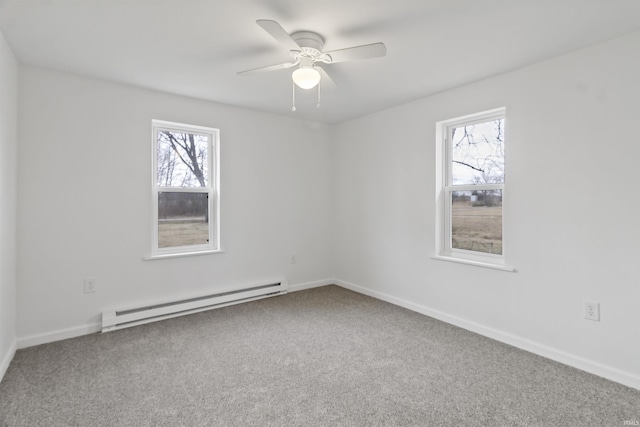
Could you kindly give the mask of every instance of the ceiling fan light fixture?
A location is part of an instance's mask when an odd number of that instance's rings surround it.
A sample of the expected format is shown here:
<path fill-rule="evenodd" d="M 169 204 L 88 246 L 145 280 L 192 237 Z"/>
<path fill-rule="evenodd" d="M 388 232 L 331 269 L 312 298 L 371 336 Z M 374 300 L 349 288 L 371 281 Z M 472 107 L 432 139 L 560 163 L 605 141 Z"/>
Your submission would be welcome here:
<path fill-rule="evenodd" d="M 319 84 L 321 77 L 320 73 L 314 68 L 308 67 L 302 67 L 304 68 L 299 68 L 293 71 L 292 75 L 292 79 L 295 84 L 299 87 L 303 89 L 309 89 L 313 88 Z"/>

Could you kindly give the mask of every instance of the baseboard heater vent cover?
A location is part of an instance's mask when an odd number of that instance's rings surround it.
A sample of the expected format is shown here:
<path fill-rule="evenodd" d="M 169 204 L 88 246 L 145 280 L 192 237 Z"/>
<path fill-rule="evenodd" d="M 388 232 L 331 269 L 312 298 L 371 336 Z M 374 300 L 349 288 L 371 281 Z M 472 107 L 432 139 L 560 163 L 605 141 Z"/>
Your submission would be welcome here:
<path fill-rule="evenodd" d="M 170 318 L 256 300 L 264 298 L 286 294 L 288 290 L 286 279 L 272 283 L 255 285 L 221 293 L 141 307 L 128 309 L 103 311 L 102 316 L 102 332 L 107 332 Z"/>

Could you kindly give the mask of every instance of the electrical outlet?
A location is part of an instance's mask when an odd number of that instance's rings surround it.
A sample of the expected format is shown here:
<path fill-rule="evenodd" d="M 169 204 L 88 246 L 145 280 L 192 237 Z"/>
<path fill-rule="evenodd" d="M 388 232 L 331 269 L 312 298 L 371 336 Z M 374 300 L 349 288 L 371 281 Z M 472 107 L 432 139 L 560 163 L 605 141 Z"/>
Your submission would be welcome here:
<path fill-rule="evenodd" d="M 296 255 L 291 255 L 291 258 L 290 263 L 292 264 L 296 264 L 297 262 Z"/>
<path fill-rule="evenodd" d="M 584 318 L 590 320 L 596 321 L 600 321 L 600 306 L 599 302 L 589 301 L 584 301 Z"/>
<path fill-rule="evenodd" d="M 84 293 L 95 293 L 96 291 L 96 279 L 94 278 L 85 278 L 84 281 Z"/>

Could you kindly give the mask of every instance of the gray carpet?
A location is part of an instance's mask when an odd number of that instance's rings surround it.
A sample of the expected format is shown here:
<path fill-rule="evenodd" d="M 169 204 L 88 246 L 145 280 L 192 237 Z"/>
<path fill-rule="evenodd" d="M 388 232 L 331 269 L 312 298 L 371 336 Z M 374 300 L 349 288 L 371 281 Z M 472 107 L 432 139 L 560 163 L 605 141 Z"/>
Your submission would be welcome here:
<path fill-rule="evenodd" d="M 618 426 L 640 419 L 640 392 L 497 342 L 407 310 L 332 285 L 105 334 L 94 334 L 18 351 L 0 385 L 0 426 L 376 426 Z"/>

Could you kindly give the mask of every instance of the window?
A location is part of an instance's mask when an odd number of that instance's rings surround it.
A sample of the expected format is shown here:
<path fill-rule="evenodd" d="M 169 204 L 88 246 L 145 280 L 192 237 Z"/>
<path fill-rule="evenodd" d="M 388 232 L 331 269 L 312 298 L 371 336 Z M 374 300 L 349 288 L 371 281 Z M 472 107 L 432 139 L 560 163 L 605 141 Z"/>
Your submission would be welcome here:
<path fill-rule="evenodd" d="M 218 251 L 219 247 L 219 133 L 217 129 L 153 120 L 153 167 L 152 186 L 153 208 L 152 258 Z"/>
<path fill-rule="evenodd" d="M 503 226 L 503 200 L 505 193 L 505 110 L 503 108 L 437 123 L 437 137 L 439 142 L 438 161 L 437 237 L 438 235 L 437 252 L 440 257 L 482 265 L 499 267 L 504 265 Z"/>

